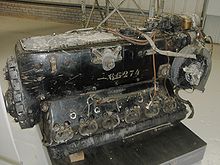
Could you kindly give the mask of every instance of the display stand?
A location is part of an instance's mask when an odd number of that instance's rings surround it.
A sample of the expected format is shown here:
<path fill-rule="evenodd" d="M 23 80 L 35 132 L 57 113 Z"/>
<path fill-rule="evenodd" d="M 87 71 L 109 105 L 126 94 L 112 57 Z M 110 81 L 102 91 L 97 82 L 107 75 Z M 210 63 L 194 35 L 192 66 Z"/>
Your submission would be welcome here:
<path fill-rule="evenodd" d="M 63 159 L 57 160 L 53 159 L 51 160 L 53 165 L 158 165 L 160 164 L 165 165 L 172 164 L 185 165 L 189 165 L 195 163 L 199 161 L 203 158 L 207 144 L 200 138 L 196 135 L 188 128 L 184 124 L 180 123 L 173 127 L 161 132 L 157 131 L 156 134 L 152 132 L 147 132 L 131 138 L 125 140 L 112 143 L 102 146 L 95 148 L 88 149 L 84 151 L 85 155 L 85 159 L 82 161 L 71 163 L 69 157 Z"/>

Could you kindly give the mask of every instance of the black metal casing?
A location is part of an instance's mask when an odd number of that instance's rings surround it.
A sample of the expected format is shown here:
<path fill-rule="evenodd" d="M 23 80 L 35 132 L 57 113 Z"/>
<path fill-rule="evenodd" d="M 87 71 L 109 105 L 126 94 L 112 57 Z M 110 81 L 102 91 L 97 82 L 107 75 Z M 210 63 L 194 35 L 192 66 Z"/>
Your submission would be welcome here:
<path fill-rule="evenodd" d="M 114 35 L 104 30 L 94 30 L 89 29 L 85 30 L 73 31 L 62 34 L 27 38 L 19 41 L 16 46 L 16 58 L 9 59 L 6 66 L 6 78 L 9 82 L 9 88 L 6 93 L 7 109 L 10 114 L 20 123 L 21 128 L 29 128 L 40 122 L 41 130 L 44 138 L 43 141 L 48 148 L 54 158 L 59 158 L 89 147 L 93 147 L 135 135 L 139 132 L 150 129 L 158 129 L 168 127 L 177 122 L 185 118 L 187 113 L 186 104 L 175 92 L 176 85 L 183 88 L 190 88 L 197 79 L 190 71 L 190 63 L 192 68 L 196 66 L 201 78 L 205 77 L 207 62 L 192 60 L 183 61 L 180 66 L 178 58 L 165 56 L 155 52 L 150 44 L 142 45 L 136 45 L 127 41 L 122 37 Z M 187 31 L 181 30 L 166 33 L 162 32 L 158 33 L 155 40 L 155 45 L 161 50 L 166 50 L 178 52 L 188 45 L 190 45 L 194 39 Z M 131 34 L 131 37 L 142 40 L 144 36 Z M 176 70 L 175 77 L 171 77 L 172 69 Z M 171 79 L 178 79 L 178 83 L 175 84 Z M 144 33 L 150 36 L 150 32 L 142 31 Z M 200 63 L 204 64 L 200 68 Z"/>

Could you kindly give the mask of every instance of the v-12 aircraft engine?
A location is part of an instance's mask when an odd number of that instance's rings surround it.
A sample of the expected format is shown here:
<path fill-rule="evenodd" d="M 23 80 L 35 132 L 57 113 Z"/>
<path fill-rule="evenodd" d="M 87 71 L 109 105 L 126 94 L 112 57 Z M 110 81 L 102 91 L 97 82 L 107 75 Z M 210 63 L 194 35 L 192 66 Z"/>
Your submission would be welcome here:
<path fill-rule="evenodd" d="M 42 133 L 44 145 L 48 147 L 52 157 L 57 159 L 90 147 L 94 147 L 118 140 L 126 138 L 151 129 L 169 127 L 185 118 L 193 116 L 193 106 L 189 101 L 181 98 L 178 94 L 179 90 L 197 89 L 203 91 L 211 69 L 211 49 L 206 48 L 205 43 L 210 40 L 193 22 L 190 18 L 174 15 L 164 15 L 157 18 L 149 19 L 143 28 L 135 29 L 128 28 L 122 29 L 112 29 L 108 28 L 75 30 L 60 34 L 32 37 L 20 40 L 16 45 L 16 56 L 8 59 L 5 70 L 5 76 L 9 83 L 9 87 L 5 95 L 7 110 L 20 125 L 22 129 L 30 128 L 39 122 Z"/>

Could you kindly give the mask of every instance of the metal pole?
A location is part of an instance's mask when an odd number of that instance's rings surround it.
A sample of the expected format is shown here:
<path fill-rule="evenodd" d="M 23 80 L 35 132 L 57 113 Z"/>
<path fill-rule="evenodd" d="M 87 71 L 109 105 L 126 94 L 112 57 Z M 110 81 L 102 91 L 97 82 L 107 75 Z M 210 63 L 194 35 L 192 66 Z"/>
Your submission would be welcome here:
<path fill-rule="evenodd" d="M 210 0 L 204 0 L 203 8 L 201 16 L 202 18 L 201 22 L 202 21 L 201 25 L 202 23 L 202 28 L 203 30 L 205 25 L 207 14 L 207 9 L 209 1 Z"/>
<path fill-rule="evenodd" d="M 96 3 L 99 11 L 100 13 L 101 18 L 103 21 L 104 18 L 101 8 L 99 4 L 98 0 L 95 0 Z"/>
<path fill-rule="evenodd" d="M 163 13 L 164 7 L 164 2 L 165 4 L 164 0 L 160 0 L 159 5 L 158 15 L 161 15 Z"/>
<path fill-rule="evenodd" d="M 160 4 L 160 0 L 157 0 L 156 2 L 157 6 L 157 10 L 155 11 L 157 11 L 157 15 L 159 15 L 159 10 L 160 6 L 159 8 Z"/>
<path fill-rule="evenodd" d="M 132 0 L 137 7 L 139 9 L 143 16 L 145 16 L 145 14 L 141 7 L 140 6 L 136 1 L 137 0 Z"/>
<path fill-rule="evenodd" d="M 116 8 L 102 21 L 97 27 L 97 28 L 102 27 L 100 26 L 104 23 L 116 12 L 117 8 Z M 118 8 L 126 1 L 124 0 L 122 0 L 118 6 Z"/>
<path fill-rule="evenodd" d="M 116 11 L 125 23 L 128 27 L 131 27 L 127 21 L 122 15 L 118 9 L 114 4 L 112 1 L 113 0 L 109 0 L 109 1 L 111 4 L 116 10 Z"/>
<path fill-rule="evenodd" d="M 85 27 L 86 25 L 86 5 L 85 0 L 81 0 L 81 4 L 82 16 L 82 26 Z"/>
<path fill-rule="evenodd" d="M 105 16 L 106 18 L 109 14 L 109 9 L 110 5 L 109 0 L 106 0 L 106 9 Z M 105 25 L 108 26 L 108 20 L 106 20 Z"/>
<path fill-rule="evenodd" d="M 155 15 L 155 4 L 156 0 L 150 0 L 150 4 L 149 13 L 149 18 L 153 18 Z"/>
<path fill-rule="evenodd" d="M 88 19 L 85 27 L 86 29 L 88 27 L 93 13 L 95 8 L 95 4 L 96 2 L 94 0 L 93 6 Z"/>

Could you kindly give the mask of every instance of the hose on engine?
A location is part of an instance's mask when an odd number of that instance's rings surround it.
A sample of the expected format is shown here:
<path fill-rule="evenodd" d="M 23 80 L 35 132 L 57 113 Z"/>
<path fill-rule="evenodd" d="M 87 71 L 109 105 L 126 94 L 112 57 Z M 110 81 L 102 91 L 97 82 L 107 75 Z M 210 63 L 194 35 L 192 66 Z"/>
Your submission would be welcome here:
<path fill-rule="evenodd" d="M 176 57 L 189 58 L 196 59 L 196 55 L 194 54 L 188 54 L 173 52 L 165 50 L 161 50 L 156 46 L 154 41 L 151 38 L 151 37 L 141 31 L 137 29 L 131 28 L 132 31 L 133 29 L 133 31 L 138 33 L 146 39 L 147 40 L 140 40 L 130 37 L 124 35 L 119 32 L 114 30 L 115 29 L 107 28 L 102 28 L 105 30 L 115 35 L 119 36 L 127 41 L 137 45 L 145 45 L 150 44 L 153 50 L 161 55 L 172 57 Z M 153 32 L 152 36 L 153 36 L 155 32 Z"/>

